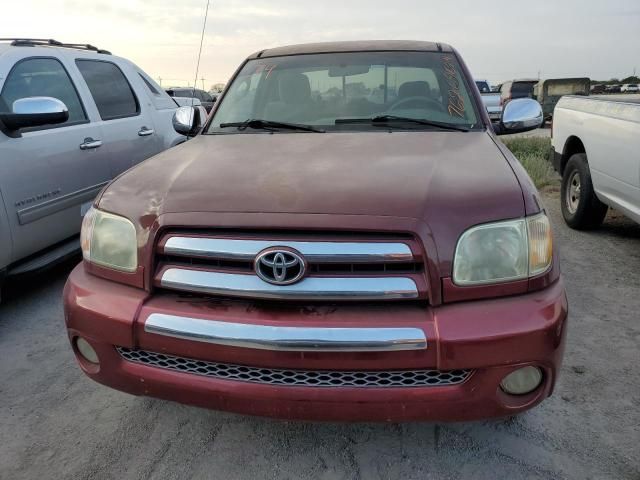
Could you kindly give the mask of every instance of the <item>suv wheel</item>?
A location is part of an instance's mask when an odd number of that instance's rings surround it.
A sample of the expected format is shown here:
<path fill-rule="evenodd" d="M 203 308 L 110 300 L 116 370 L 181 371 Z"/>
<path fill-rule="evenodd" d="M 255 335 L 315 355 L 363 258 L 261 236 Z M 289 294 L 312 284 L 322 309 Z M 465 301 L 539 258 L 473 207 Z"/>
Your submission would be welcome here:
<path fill-rule="evenodd" d="M 561 205 L 563 217 L 568 226 L 575 229 L 591 229 L 599 226 L 603 221 L 609 208 L 599 200 L 595 194 L 585 153 L 571 155 L 563 173 L 561 192 Z"/>

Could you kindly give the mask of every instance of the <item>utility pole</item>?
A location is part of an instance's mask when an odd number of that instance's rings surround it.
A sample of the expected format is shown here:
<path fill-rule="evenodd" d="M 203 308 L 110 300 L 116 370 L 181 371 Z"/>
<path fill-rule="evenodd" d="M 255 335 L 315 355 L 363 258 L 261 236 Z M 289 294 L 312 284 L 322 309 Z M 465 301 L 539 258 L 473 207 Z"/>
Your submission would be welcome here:
<path fill-rule="evenodd" d="M 160 87 L 162 87 L 162 78 L 160 77 L 158 77 L 158 79 Z"/>
<path fill-rule="evenodd" d="M 202 90 L 205 91 L 206 91 L 205 86 L 205 78 L 203 77 L 201 78 L 202 84 Z"/>

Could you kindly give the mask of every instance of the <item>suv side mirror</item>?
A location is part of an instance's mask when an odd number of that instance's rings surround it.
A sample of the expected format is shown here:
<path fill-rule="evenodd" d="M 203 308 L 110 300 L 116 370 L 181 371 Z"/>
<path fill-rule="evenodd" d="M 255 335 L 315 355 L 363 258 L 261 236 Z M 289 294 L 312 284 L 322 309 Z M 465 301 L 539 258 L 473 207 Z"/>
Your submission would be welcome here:
<path fill-rule="evenodd" d="M 203 125 L 207 117 L 203 117 L 200 107 L 187 106 L 183 106 L 176 109 L 173 116 L 173 126 L 176 132 L 188 136 L 194 136 Z"/>
<path fill-rule="evenodd" d="M 540 104 L 535 100 L 529 98 L 513 99 L 505 105 L 500 122 L 493 126 L 497 135 L 511 134 L 524 132 L 540 128 L 543 122 L 543 112 Z"/>
<path fill-rule="evenodd" d="M 64 123 L 69 119 L 69 113 L 67 107 L 63 102 L 55 98 L 49 97 L 28 97 L 14 101 L 11 113 L 5 112 L 0 112 L 0 121 L 8 131 L 14 132 L 23 128 L 34 127 L 52 124 Z"/>

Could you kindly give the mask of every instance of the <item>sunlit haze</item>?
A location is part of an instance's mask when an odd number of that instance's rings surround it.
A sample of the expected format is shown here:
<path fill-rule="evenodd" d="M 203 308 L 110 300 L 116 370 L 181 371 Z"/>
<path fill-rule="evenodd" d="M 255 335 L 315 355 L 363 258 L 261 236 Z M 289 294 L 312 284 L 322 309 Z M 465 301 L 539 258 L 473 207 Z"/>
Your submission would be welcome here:
<path fill-rule="evenodd" d="M 208 88 L 213 84 L 226 81 L 244 57 L 255 51 L 284 44 L 357 39 L 409 39 L 438 41 L 452 44 L 459 50 L 475 76 L 496 82 L 515 77 L 586 76 L 596 79 L 622 78 L 634 74 L 634 68 L 640 69 L 640 4 L 639 0 L 499 1 L 480 2 L 468 0 L 451 2 L 416 0 L 377 1 L 353 0 L 296 1 L 290 0 L 212 0 L 205 35 L 198 85 Z M 193 84 L 206 0 L 117 0 L 103 1 L 81 0 L 25 0 L 18 2 L 4 2 L 0 23 L 0 37 L 53 38 L 64 42 L 92 44 L 134 61 L 164 86 Z"/>

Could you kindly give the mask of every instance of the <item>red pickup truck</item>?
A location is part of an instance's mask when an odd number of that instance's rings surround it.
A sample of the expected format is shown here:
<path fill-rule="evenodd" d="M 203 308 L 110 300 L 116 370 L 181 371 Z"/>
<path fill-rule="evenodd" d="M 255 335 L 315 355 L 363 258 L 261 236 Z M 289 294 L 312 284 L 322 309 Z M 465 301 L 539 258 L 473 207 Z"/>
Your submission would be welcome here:
<path fill-rule="evenodd" d="M 110 183 L 85 216 L 82 233 L 83 262 L 71 273 L 64 292 L 67 332 L 81 369 L 93 380 L 123 391 L 233 412 L 294 419 L 360 421 L 465 420 L 516 414 L 537 404 L 552 393 L 560 369 L 566 331 L 567 301 L 548 219 L 538 193 L 522 167 L 498 139 L 497 134 L 535 129 L 542 121 L 541 107 L 531 99 L 514 100 L 505 107 L 500 124 L 492 126 L 470 74 L 454 48 L 438 43 L 397 41 L 312 44 L 268 49 L 250 56 L 240 67 L 195 139 L 142 163 Z M 183 133 L 197 128 L 190 106 L 177 111 L 173 125 Z"/>

